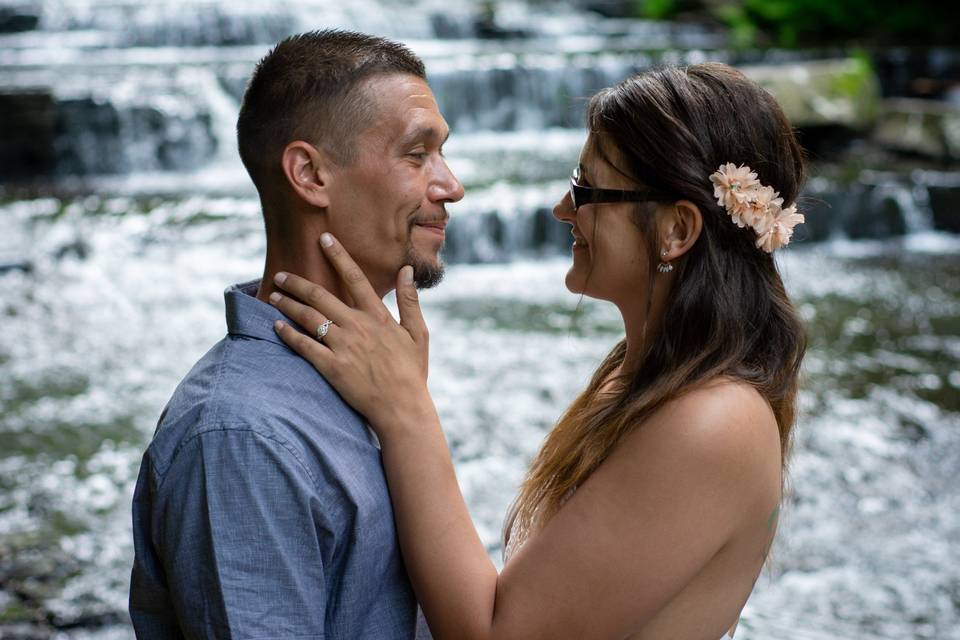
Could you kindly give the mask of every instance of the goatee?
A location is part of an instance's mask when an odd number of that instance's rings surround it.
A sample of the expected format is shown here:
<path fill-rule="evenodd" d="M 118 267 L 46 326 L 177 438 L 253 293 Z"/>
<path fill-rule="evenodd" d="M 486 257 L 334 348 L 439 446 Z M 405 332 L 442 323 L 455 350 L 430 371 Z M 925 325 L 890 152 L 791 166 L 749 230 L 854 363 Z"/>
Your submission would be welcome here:
<path fill-rule="evenodd" d="M 435 262 L 425 260 L 420 256 L 410 247 L 407 253 L 404 264 L 410 264 L 413 268 L 413 277 L 415 286 L 419 289 L 426 289 L 434 287 L 442 281 L 445 270 L 445 266 L 438 253 L 437 258 Z"/>

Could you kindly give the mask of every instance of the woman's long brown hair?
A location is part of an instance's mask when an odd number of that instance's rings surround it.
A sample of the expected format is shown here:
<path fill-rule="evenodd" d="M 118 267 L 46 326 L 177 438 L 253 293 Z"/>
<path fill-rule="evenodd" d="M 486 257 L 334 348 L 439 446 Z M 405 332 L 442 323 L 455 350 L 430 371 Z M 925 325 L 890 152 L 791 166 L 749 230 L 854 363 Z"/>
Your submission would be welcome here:
<path fill-rule="evenodd" d="M 750 383 L 771 405 L 779 427 L 782 465 L 786 465 L 794 422 L 799 370 L 807 343 L 804 328 L 786 293 L 772 255 L 756 248 L 753 230 L 737 226 L 715 200 L 709 176 L 726 162 L 751 166 L 763 184 L 771 186 L 784 198 L 784 207 L 796 201 L 804 176 L 803 153 L 783 112 L 772 96 L 731 66 L 713 63 L 680 68 L 662 68 L 636 75 L 593 96 L 587 107 L 587 123 L 598 150 L 613 146 L 622 160 L 617 169 L 639 184 L 694 202 L 702 212 L 703 228 L 700 237 L 677 265 L 678 270 L 658 331 L 639 367 L 619 380 L 614 392 L 597 393 L 625 359 L 625 340 L 617 344 L 595 372 L 590 383 L 557 422 L 531 466 L 504 525 L 504 538 L 507 555 L 555 514 L 567 497 L 605 460 L 622 438 L 668 401 L 705 382 L 721 376 Z M 648 292 L 652 291 L 658 254 L 652 215 L 640 215 L 653 205 L 640 204 L 634 219 L 647 241 L 646 253 L 650 258 Z"/>

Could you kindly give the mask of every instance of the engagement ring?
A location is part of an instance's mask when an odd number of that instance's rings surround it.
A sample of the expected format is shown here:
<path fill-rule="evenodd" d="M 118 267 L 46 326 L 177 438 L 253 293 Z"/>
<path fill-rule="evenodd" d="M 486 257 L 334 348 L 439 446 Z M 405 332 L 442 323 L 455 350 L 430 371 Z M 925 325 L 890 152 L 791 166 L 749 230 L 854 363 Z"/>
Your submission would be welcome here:
<path fill-rule="evenodd" d="M 333 323 L 330 319 L 326 320 L 317 327 L 316 333 L 316 337 L 318 341 L 322 341 L 327 334 L 330 327 Z"/>

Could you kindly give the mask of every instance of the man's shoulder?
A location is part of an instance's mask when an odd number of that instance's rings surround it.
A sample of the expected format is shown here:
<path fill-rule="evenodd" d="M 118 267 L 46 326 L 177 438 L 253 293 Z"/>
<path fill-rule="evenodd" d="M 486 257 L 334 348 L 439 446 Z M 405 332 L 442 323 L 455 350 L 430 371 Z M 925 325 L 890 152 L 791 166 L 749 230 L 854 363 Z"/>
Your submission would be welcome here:
<path fill-rule="evenodd" d="M 321 438 L 330 427 L 363 434 L 362 420 L 309 364 L 281 345 L 260 340 L 228 335 L 210 349 L 181 381 L 165 407 L 147 452 L 155 477 L 159 481 L 183 448 L 198 438 L 212 439 L 247 433 L 277 444 L 297 458 L 303 459 L 308 456 L 309 441 Z"/>

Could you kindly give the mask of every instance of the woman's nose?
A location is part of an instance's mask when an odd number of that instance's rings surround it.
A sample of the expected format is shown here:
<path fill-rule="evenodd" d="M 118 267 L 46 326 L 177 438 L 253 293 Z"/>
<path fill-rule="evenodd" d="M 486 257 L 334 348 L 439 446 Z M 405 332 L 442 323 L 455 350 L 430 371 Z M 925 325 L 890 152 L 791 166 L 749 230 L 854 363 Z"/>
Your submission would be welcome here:
<path fill-rule="evenodd" d="M 572 224 L 576 216 L 576 212 L 573 206 L 572 197 L 568 190 L 557 204 L 553 207 L 553 214 L 558 220 Z"/>

